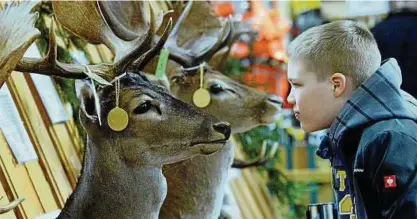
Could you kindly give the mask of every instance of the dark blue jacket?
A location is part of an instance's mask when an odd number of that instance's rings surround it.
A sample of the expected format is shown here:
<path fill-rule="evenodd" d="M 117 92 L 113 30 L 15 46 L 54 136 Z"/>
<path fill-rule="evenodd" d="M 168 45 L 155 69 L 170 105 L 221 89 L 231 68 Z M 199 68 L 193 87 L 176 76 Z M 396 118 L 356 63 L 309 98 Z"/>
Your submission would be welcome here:
<path fill-rule="evenodd" d="M 332 124 L 321 144 L 317 154 L 323 158 L 330 160 L 333 168 L 333 185 L 335 192 L 336 205 L 340 214 L 340 218 L 351 218 L 351 214 L 361 219 L 396 218 L 404 219 L 409 218 L 417 218 L 417 103 L 415 99 L 400 89 L 401 81 L 401 72 L 395 59 L 389 59 L 365 82 L 358 88 L 344 106 L 337 118 Z"/>

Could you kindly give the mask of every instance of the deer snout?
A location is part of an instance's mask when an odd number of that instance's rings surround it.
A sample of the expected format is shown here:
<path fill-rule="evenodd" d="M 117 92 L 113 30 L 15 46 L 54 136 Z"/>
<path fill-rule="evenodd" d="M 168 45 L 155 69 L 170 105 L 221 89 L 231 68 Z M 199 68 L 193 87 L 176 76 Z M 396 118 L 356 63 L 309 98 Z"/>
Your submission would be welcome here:
<path fill-rule="evenodd" d="M 225 136 L 225 140 L 228 140 L 230 138 L 231 132 L 231 127 L 229 123 L 225 122 L 220 122 L 215 124 L 214 123 L 213 128 L 214 130 L 221 133 Z"/>
<path fill-rule="evenodd" d="M 269 95 L 262 103 L 260 109 L 261 107 L 261 110 L 259 120 L 260 124 L 269 124 L 275 122 L 278 118 L 280 114 L 282 107 L 283 103 L 283 99 L 281 97 L 274 95 Z"/>
<path fill-rule="evenodd" d="M 268 102 L 278 106 L 280 109 L 283 105 L 283 98 L 280 97 L 275 95 L 270 95 L 267 100 Z"/>

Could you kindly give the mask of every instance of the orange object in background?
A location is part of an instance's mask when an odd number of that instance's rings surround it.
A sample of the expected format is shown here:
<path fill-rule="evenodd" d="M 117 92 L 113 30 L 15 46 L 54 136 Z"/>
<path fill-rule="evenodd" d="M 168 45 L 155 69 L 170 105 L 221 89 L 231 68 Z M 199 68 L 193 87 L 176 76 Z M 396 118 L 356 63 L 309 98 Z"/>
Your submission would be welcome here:
<path fill-rule="evenodd" d="M 232 3 L 216 3 L 214 6 L 215 11 L 218 16 L 224 17 L 228 17 L 230 15 L 234 14 L 234 7 Z"/>
<path fill-rule="evenodd" d="M 288 59 L 286 53 L 283 43 L 284 42 L 280 39 L 276 39 L 278 40 L 273 40 L 269 41 L 268 48 L 268 53 L 270 57 L 274 59 L 282 62 L 287 63 Z"/>
<path fill-rule="evenodd" d="M 243 79 L 247 85 L 251 86 L 264 91 L 278 95 L 284 98 L 286 98 L 288 94 L 289 85 L 286 77 L 286 73 L 283 71 L 270 66 L 265 64 L 254 64 L 247 73 L 244 74 Z"/>
<path fill-rule="evenodd" d="M 246 44 L 246 43 L 239 41 L 235 43 L 231 46 L 230 55 L 232 58 L 241 59 L 248 57 L 250 53 L 250 50 L 249 45 Z"/>
<path fill-rule="evenodd" d="M 260 40 L 258 39 L 253 42 L 253 56 L 258 58 L 263 57 L 268 58 L 269 56 L 269 41 L 265 40 Z"/>
<path fill-rule="evenodd" d="M 290 86 L 286 76 L 286 73 L 280 70 L 274 68 L 267 65 L 259 64 L 261 65 L 253 65 L 250 71 L 245 73 L 243 76 L 243 79 L 247 85 L 255 88 L 261 90 L 281 96 L 284 100 L 283 107 L 286 108 L 290 108 L 294 107 L 286 101 L 289 93 Z"/>

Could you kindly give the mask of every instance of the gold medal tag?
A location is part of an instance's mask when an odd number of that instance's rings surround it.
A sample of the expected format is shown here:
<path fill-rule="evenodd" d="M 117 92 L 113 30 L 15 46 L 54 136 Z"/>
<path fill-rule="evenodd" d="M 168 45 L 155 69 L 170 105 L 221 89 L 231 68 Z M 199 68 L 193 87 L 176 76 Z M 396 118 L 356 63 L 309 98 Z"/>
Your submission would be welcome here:
<path fill-rule="evenodd" d="M 127 126 L 129 122 L 129 117 L 127 112 L 123 109 L 119 107 L 119 103 L 120 85 L 120 78 L 117 78 L 115 82 L 116 98 L 116 107 L 112 109 L 109 113 L 107 117 L 107 121 L 110 128 L 115 131 L 120 131 L 124 130 Z"/>
<path fill-rule="evenodd" d="M 193 95 L 193 101 L 194 105 L 200 108 L 202 108 L 206 107 L 210 104 L 211 100 L 211 96 L 209 91 L 203 87 L 204 73 L 204 64 L 201 64 L 200 67 L 200 88 L 195 91 Z"/>
<path fill-rule="evenodd" d="M 208 90 L 203 88 L 200 88 L 194 92 L 193 97 L 193 102 L 195 105 L 196 106 L 200 108 L 203 108 L 209 105 L 211 99 L 210 94 Z"/>
<path fill-rule="evenodd" d="M 107 117 L 108 124 L 111 129 L 115 131 L 121 131 L 125 129 L 127 127 L 129 120 L 127 112 L 123 109 L 118 107 L 114 107 L 109 113 Z"/>

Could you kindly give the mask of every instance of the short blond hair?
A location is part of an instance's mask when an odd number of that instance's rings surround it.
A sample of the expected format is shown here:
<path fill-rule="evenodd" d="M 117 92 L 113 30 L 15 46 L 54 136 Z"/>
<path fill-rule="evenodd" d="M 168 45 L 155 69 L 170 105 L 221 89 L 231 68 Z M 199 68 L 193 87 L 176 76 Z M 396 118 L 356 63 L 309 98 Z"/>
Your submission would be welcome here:
<path fill-rule="evenodd" d="M 338 72 L 351 77 L 355 86 L 358 87 L 378 69 L 381 63 L 381 55 L 374 37 L 370 31 L 366 28 L 353 21 L 344 20 L 342 21 L 337 21 L 311 28 L 304 32 L 290 43 L 288 50 L 290 60 L 299 60 L 303 62 L 309 70 L 317 74 L 318 80 L 323 80 L 332 74 Z"/>

